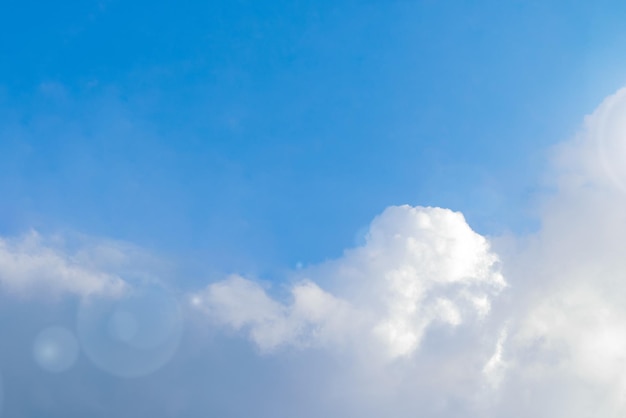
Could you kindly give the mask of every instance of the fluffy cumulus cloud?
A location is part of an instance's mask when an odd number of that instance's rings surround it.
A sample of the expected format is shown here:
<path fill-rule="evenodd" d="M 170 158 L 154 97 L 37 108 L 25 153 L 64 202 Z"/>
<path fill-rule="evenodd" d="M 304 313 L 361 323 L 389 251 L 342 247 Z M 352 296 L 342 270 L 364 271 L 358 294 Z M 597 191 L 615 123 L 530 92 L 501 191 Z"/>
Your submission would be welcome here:
<path fill-rule="evenodd" d="M 272 350 L 282 345 L 315 346 L 342 348 L 347 345 L 357 348 L 365 346 L 378 347 L 380 358 L 391 359 L 408 356 L 417 351 L 427 329 L 435 324 L 456 328 L 467 322 L 480 322 L 489 314 L 491 298 L 505 288 L 505 282 L 499 271 L 498 258 L 490 249 L 488 240 L 471 230 L 462 214 L 445 209 L 400 206 L 388 208 L 373 221 L 363 246 L 347 250 L 341 258 L 310 268 L 304 277 L 290 287 L 288 300 L 283 302 L 271 297 L 260 284 L 237 276 L 212 284 L 192 298 L 194 305 L 206 311 L 216 322 L 238 329 L 244 329 L 262 350 Z M 328 289 L 322 289 L 311 277 L 328 284 Z"/>

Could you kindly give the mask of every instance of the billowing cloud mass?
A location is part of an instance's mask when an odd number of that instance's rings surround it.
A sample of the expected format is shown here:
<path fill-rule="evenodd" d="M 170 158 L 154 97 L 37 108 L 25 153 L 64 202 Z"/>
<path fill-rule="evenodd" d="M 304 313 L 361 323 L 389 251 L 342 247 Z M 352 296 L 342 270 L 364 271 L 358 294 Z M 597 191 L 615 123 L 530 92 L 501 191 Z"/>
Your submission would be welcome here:
<path fill-rule="evenodd" d="M 626 90 L 619 90 L 586 119 L 583 129 L 575 138 L 556 147 L 550 181 L 553 193 L 542 201 L 539 230 L 526 236 L 485 237 L 473 231 L 460 212 L 432 207 L 390 206 L 372 221 L 364 244 L 347 250 L 339 258 L 294 271 L 282 285 L 235 274 L 209 284 L 189 296 L 188 324 L 192 314 L 201 327 L 190 327 L 179 357 L 164 373 L 161 382 L 176 381 L 176 405 L 153 410 L 166 416 L 206 416 L 212 405 L 224 399 L 214 415 L 274 417 L 453 417 L 591 417 L 614 418 L 626 416 Z M 119 269 L 127 255 L 114 246 L 68 251 L 54 241 L 33 234 L 17 239 L 0 239 L 0 286 L 14 295 L 43 290 L 84 296 L 119 292 L 127 286 Z M 139 325 L 116 310 L 121 340 L 142 334 Z M 168 401 L 155 398 L 151 387 L 142 395 L 151 402 L 132 400 L 134 406 Z M 214 340 L 201 338 L 208 328 L 218 335 Z M 256 351 L 243 350 L 250 340 Z M 247 394 L 237 392 L 245 383 Z"/>
<path fill-rule="evenodd" d="M 346 251 L 343 257 L 305 270 L 290 288 L 288 297 L 272 297 L 269 290 L 257 282 L 236 276 L 210 285 L 192 299 L 215 322 L 243 332 L 264 352 L 282 346 L 342 348 L 357 356 L 370 349 L 387 361 L 387 372 L 394 374 L 393 363 L 402 360 L 405 385 L 413 385 L 413 397 L 400 395 L 409 389 L 395 386 L 386 411 L 397 416 L 411 416 L 411 408 L 431 411 L 432 416 L 586 417 L 590 416 L 617 417 L 626 414 L 626 220 L 626 90 L 619 90 L 586 119 L 583 129 L 574 139 L 555 147 L 552 186 L 556 191 L 542 203 L 539 230 L 529 236 L 496 238 L 493 243 L 469 229 L 461 214 L 444 209 L 401 206 L 387 208 L 371 225 L 365 245 Z M 446 400 L 435 408 L 423 409 L 428 402 L 415 400 L 432 394 Z M 423 387 L 417 374 L 427 370 L 430 384 Z M 440 338 L 442 328 L 447 328 L 453 337 Z M 457 343 L 465 346 L 461 351 L 449 348 Z M 451 374 L 446 363 L 459 367 Z M 447 353 L 444 357 L 432 355 L 438 350 Z M 472 362 L 480 363 L 480 367 L 467 366 Z"/>
<path fill-rule="evenodd" d="M 504 259 L 505 273 L 513 288 L 513 303 L 506 314 L 512 318 L 515 326 L 503 351 L 510 367 L 502 392 L 507 398 L 500 407 L 511 416 L 617 417 L 626 414 L 626 286 L 626 191 L 624 187 L 626 160 L 626 90 L 622 90 L 606 99 L 594 113 L 586 118 L 584 128 L 574 140 L 561 145 L 556 150 L 556 193 L 546 201 L 543 208 L 541 229 L 533 236 L 517 239 L 517 247 Z"/>
<path fill-rule="evenodd" d="M 401 206 L 388 208 L 373 221 L 364 245 L 347 251 L 341 258 L 310 269 L 309 274 L 329 284 L 333 291 L 323 289 L 306 276 L 291 287 L 289 301 L 282 303 L 274 299 L 257 283 L 237 276 L 210 285 L 202 292 L 193 297 L 194 304 L 207 311 L 212 318 L 235 329 L 245 329 L 262 350 L 270 350 L 282 345 L 338 347 L 350 345 L 354 348 L 378 346 L 380 355 L 388 359 L 409 356 L 417 350 L 426 331 L 432 325 L 444 325 L 452 328 L 482 320 L 489 314 L 491 298 L 504 288 L 505 282 L 499 271 L 498 258 L 490 249 L 487 239 L 472 231 L 461 214 L 445 209 Z"/>

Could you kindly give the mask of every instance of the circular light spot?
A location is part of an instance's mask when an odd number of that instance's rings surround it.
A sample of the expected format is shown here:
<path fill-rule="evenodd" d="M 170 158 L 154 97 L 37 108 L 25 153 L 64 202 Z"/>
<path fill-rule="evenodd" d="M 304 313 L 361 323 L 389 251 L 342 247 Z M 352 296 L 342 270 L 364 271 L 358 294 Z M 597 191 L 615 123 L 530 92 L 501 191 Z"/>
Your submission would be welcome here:
<path fill-rule="evenodd" d="M 120 298 L 93 298 L 84 300 L 79 309 L 77 330 L 80 341 L 86 355 L 96 366 L 114 375 L 121 377 L 138 377 L 154 372 L 168 362 L 177 350 L 182 333 L 182 313 L 175 297 L 163 288 L 154 286 L 146 288 L 138 288 Z"/>
<path fill-rule="evenodd" d="M 42 368 L 50 372 L 57 373 L 67 370 L 72 367 L 78 357 L 79 349 L 76 339 L 70 330 L 60 327 L 50 327 L 39 333 L 34 342 L 33 350 L 33 354 L 36 361 Z"/>

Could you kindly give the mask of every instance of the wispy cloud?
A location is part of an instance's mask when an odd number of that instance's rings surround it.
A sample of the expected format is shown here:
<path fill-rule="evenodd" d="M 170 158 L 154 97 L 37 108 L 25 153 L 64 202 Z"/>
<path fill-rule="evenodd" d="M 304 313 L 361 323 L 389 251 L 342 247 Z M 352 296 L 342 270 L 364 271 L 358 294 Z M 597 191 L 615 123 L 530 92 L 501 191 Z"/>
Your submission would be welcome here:
<path fill-rule="evenodd" d="M 83 296 L 96 294 L 107 295 L 114 295 L 122 293 L 127 287 L 127 283 L 117 275 L 97 269 L 87 261 L 87 254 L 83 252 L 69 253 L 52 240 L 46 240 L 34 230 L 25 235 L 15 238 L 0 238 L 0 283 L 7 291 L 17 293 L 23 296 L 30 296 L 34 294 L 45 294 L 57 296 L 68 293 Z"/>

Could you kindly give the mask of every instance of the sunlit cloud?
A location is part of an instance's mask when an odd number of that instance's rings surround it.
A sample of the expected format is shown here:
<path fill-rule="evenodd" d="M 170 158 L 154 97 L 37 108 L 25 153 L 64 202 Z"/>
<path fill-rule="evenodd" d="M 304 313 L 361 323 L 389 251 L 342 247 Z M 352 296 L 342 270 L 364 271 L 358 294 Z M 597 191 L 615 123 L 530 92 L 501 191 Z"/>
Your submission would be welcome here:
<path fill-rule="evenodd" d="M 417 350 L 426 330 L 433 324 L 444 324 L 454 328 L 468 321 L 479 321 L 489 313 L 490 299 L 505 287 L 505 282 L 498 269 L 498 257 L 490 251 L 488 240 L 471 230 L 460 213 L 438 208 L 417 208 L 403 206 L 389 208 L 372 222 L 364 246 L 347 250 L 342 258 L 310 269 L 313 275 L 323 274 L 338 295 L 326 291 L 310 280 L 299 281 L 291 289 L 291 302 L 285 305 L 271 298 L 258 283 L 238 277 L 212 284 L 203 292 L 196 295 L 196 303 L 214 320 L 237 329 L 247 329 L 251 338 L 263 349 L 271 349 L 284 344 L 307 345 L 352 344 L 356 347 L 367 345 L 380 345 L 381 355 L 390 359 L 409 355 Z"/>

